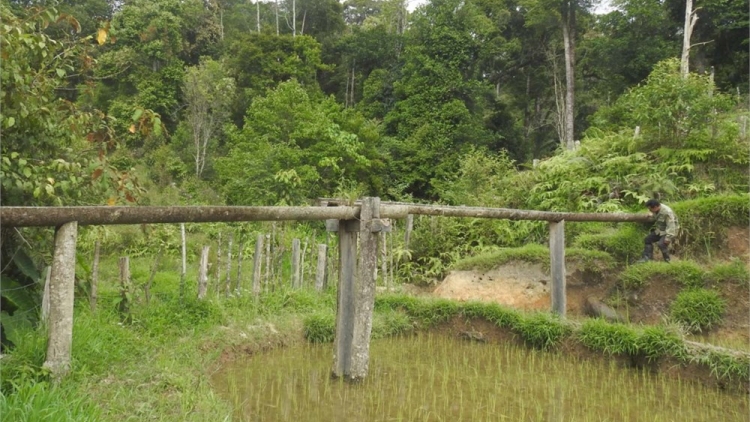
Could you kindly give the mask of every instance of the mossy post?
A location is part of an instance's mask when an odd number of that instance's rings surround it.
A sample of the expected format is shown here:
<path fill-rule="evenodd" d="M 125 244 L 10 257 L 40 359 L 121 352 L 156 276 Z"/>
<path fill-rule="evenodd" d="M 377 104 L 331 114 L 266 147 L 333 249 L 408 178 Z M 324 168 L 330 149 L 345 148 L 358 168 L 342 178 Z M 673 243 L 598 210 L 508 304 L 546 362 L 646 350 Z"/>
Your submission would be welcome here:
<path fill-rule="evenodd" d="M 336 332 L 335 330 L 333 375 L 351 381 L 361 380 L 367 375 L 369 364 L 369 346 L 371 334 L 375 292 L 375 273 L 377 265 L 378 233 L 388 228 L 379 218 L 380 198 L 363 198 L 359 220 L 346 220 L 338 221 L 340 267 L 337 301 Z M 334 222 L 328 221 L 328 230 L 336 229 Z M 359 255 L 357 251 L 357 238 L 359 234 Z"/>
<path fill-rule="evenodd" d="M 291 265 L 292 279 L 291 284 L 292 288 L 297 289 L 301 287 L 300 284 L 300 239 L 296 238 L 292 240 L 292 261 Z"/>
<path fill-rule="evenodd" d="M 552 312 L 564 317 L 566 312 L 566 285 L 565 262 L 565 251 L 564 220 L 556 222 L 551 220 L 549 224 L 550 238 L 550 270 L 552 281 L 551 298 Z"/>
<path fill-rule="evenodd" d="M 74 288 L 75 281 L 76 251 L 78 224 L 74 221 L 60 225 L 57 229 L 55 236 L 55 247 L 50 279 L 49 337 L 46 359 L 44 365 L 50 372 L 54 380 L 58 380 L 70 371 L 73 326 Z"/>

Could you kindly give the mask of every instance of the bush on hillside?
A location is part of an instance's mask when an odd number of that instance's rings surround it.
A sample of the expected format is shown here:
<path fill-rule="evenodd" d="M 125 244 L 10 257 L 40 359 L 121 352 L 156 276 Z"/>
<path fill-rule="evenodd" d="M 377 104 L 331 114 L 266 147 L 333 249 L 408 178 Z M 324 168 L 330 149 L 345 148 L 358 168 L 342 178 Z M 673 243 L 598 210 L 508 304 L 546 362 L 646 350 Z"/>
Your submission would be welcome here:
<path fill-rule="evenodd" d="M 574 242 L 574 246 L 580 248 L 594 250 L 605 251 L 609 253 L 620 262 L 627 262 L 641 254 L 643 247 L 643 239 L 646 235 L 646 231 L 642 227 L 631 224 L 623 224 L 616 229 L 611 229 L 600 233 L 584 234 L 580 235 Z"/>
<path fill-rule="evenodd" d="M 750 223 L 750 196 L 746 194 L 738 195 L 724 195 L 701 198 L 675 203 L 672 207 L 677 215 L 681 227 L 679 240 L 685 251 L 690 254 L 701 254 L 710 253 L 714 250 L 724 245 L 728 228 L 736 226 L 741 227 L 747 227 Z"/>
<path fill-rule="evenodd" d="M 716 265 L 707 273 L 706 277 L 707 281 L 714 283 L 732 283 L 741 285 L 745 287 L 750 287 L 750 271 L 745 263 L 741 260 L 736 258 L 728 263 L 724 263 Z"/>
<path fill-rule="evenodd" d="M 696 263 L 689 261 L 678 261 L 670 263 L 666 263 L 658 261 L 652 261 L 641 264 L 633 265 L 626 268 L 620 275 L 619 280 L 622 286 L 627 289 L 635 289 L 640 288 L 653 281 L 661 283 L 668 282 L 677 282 L 687 287 L 699 287 L 703 285 L 705 274 L 702 268 Z"/>
<path fill-rule="evenodd" d="M 670 316 L 675 320 L 682 324 L 690 331 L 700 331 L 710 328 L 721 320 L 726 307 L 726 303 L 714 290 L 700 289 L 689 289 L 679 293 L 672 305 L 670 311 Z"/>

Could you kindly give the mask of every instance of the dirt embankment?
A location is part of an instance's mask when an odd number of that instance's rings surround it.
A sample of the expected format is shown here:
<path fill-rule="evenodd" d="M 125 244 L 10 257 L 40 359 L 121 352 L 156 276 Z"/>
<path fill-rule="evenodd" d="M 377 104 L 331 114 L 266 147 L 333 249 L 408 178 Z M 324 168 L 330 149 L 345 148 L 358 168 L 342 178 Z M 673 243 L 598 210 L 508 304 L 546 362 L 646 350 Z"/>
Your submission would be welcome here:
<path fill-rule="evenodd" d="M 489 271 L 452 271 L 436 287 L 421 293 L 437 297 L 466 301 L 474 300 L 497 303 L 521 310 L 550 310 L 550 298 L 551 276 L 540 264 L 516 261 L 497 266 Z M 583 316 L 587 297 L 607 301 L 616 290 L 617 273 L 595 274 L 581 271 L 568 263 L 567 274 L 567 306 L 569 317 Z M 626 314 L 631 323 L 653 324 L 661 322 L 668 313 L 670 305 L 682 287 L 675 283 L 649 283 L 643 290 L 632 295 L 626 308 L 617 309 L 622 313 Z M 727 311 L 720 325 L 713 330 L 712 335 L 732 338 L 750 344 L 750 295 L 744 287 L 731 284 L 719 285 L 720 293 L 727 303 Z M 723 248 L 714 254 L 714 259 L 722 261 L 737 258 L 743 259 L 750 267 L 750 229 L 738 227 L 730 230 Z"/>

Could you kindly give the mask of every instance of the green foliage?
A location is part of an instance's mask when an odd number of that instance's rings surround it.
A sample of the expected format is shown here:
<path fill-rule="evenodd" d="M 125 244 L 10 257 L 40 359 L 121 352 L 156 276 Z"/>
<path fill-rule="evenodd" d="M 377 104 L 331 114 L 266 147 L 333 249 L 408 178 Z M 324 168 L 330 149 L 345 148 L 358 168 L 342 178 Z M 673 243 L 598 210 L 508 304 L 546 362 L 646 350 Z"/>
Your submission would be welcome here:
<path fill-rule="evenodd" d="M 742 380 L 746 380 L 750 371 L 750 359 L 746 356 L 739 357 L 720 351 L 703 351 L 702 353 L 685 358 L 690 361 L 699 363 L 708 366 L 714 376 L 719 379 L 727 379 L 732 380 L 737 379 Z"/>
<path fill-rule="evenodd" d="M 307 316 L 303 321 L 305 338 L 310 342 L 315 343 L 328 343 L 333 341 L 335 337 L 335 329 L 336 317 L 334 313 L 328 312 L 323 313 L 318 313 Z"/>
<path fill-rule="evenodd" d="M 720 297 L 716 291 L 704 289 L 689 289 L 679 293 L 672 304 L 670 310 L 670 317 L 682 324 L 692 331 L 701 331 L 709 328 L 720 322 L 726 308 L 726 301 Z"/>
<path fill-rule="evenodd" d="M 489 270 L 512 261 L 518 261 L 541 264 L 548 269 L 550 256 L 548 248 L 542 245 L 534 244 L 528 244 L 518 248 L 500 248 L 493 251 L 460 260 L 452 268 L 458 270 Z M 614 267 L 614 260 L 607 252 L 577 248 L 566 248 L 566 260 L 577 263 L 582 269 L 599 272 Z"/>
<path fill-rule="evenodd" d="M 646 357 L 650 362 L 660 357 L 667 356 L 672 356 L 682 358 L 687 355 L 684 343 L 680 336 L 672 330 L 669 330 L 661 326 L 645 326 L 642 330 L 637 340 L 637 349 L 639 354 Z"/>
<path fill-rule="evenodd" d="M 622 324 L 611 324 L 601 319 L 587 319 L 577 334 L 583 344 L 592 349 L 615 355 L 633 355 L 637 350 L 637 345 L 638 333 L 632 327 Z"/>
<path fill-rule="evenodd" d="M 586 233 L 576 237 L 573 243 L 574 247 L 589 250 L 604 251 L 610 253 L 618 262 L 628 262 L 641 254 L 643 247 L 643 239 L 647 234 L 645 230 L 633 224 L 621 224 L 615 229 L 607 229 L 601 232 L 595 233 Z"/>
<path fill-rule="evenodd" d="M 740 195 L 720 195 L 674 203 L 673 209 L 677 215 L 681 225 L 680 242 L 685 245 L 686 252 L 695 254 L 702 253 L 710 255 L 715 249 L 724 245 L 729 227 L 747 227 L 750 223 L 750 196 L 744 194 Z"/>
<path fill-rule="evenodd" d="M 619 280 L 622 286 L 627 289 L 635 289 L 643 287 L 648 283 L 654 282 L 659 283 L 676 282 L 686 287 L 699 287 L 703 285 L 705 276 L 704 270 L 697 264 L 691 261 L 676 261 L 671 263 L 667 263 L 654 261 L 650 261 L 645 263 L 628 266 L 619 276 Z"/>
<path fill-rule="evenodd" d="M 747 288 L 750 287 L 750 270 L 745 263 L 741 259 L 735 258 L 730 263 L 717 264 L 710 269 L 706 275 L 706 281 L 713 283 L 733 283 L 743 286 Z"/>
<path fill-rule="evenodd" d="M 555 315 L 547 313 L 537 313 L 524 316 L 517 324 L 516 328 L 520 335 L 526 342 L 534 347 L 544 350 L 554 347 L 566 336 L 571 333 L 571 329 L 562 319 Z"/>
<path fill-rule="evenodd" d="M 91 422 L 104 420 L 98 407 L 88 397 L 61 387 L 53 386 L 46 382 L 25 381 L 16 384 L 11 392 L 0 392 L 0 413 L 5 421 L 44 421 L 77 422 Z"/>
<path fill-rule="evenodd" d="M 369 159 L 363 155 L 364 146 L 356 134 L 345 131 L 331 116 L 341 109 L 330 100 L 318 101 L 307 93 L 299 82 L 293 80 L 282 83 L 265 97 L 256 99 L 248 110 L 244 130 L 231 134 L 231 154 L 217 163 L 217 169 L 228 199 L 233 204 L 273 205 L 278 204 L 298 204 L 311 197 L 329 196 L 344 181 L 354 177 L 369 165 Z"/>
<path fill-rule="evenodd" d="M 517 327 L 521 320 L 520 314 L 510 309 L 501 306 L 495 303 L 467 302 L 463 307 L 462 311 L 464 316 L 471 318 L 484 318 L 500 327 L 509 328 L 513 328 Z"/>
<path fill-rule="evenodd" d="M 214 325 L 222 321 L 223 315 L 220 307 L 215 302 L 204 300 L 198 300 L 194 298 L 186 298 L 181 301 L 176 298 L 172 298 L 141 309 L 133 309 L 134 324 L 156 334 L 171 330 L 192 330 L 199 326 Z"/>

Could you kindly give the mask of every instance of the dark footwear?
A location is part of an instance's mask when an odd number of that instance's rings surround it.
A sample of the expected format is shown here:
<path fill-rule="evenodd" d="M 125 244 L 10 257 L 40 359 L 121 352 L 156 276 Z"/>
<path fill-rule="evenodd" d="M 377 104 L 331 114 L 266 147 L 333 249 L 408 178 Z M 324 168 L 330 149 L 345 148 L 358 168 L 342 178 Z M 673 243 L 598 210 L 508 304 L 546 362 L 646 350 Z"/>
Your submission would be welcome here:
<path fill-rule="evenodd" d="M 641 258 L 635 262 L 635 264 L 639 264 L 649 262 L 650 260 L 650 259 L 646 257 L 643 257 Z"/>

